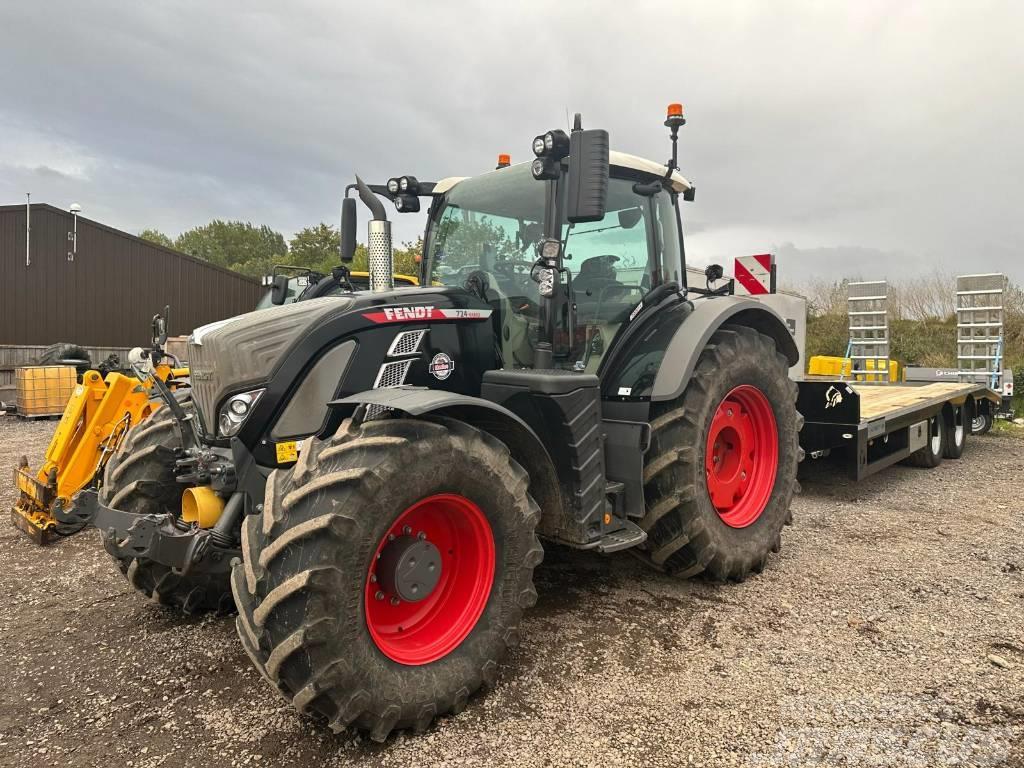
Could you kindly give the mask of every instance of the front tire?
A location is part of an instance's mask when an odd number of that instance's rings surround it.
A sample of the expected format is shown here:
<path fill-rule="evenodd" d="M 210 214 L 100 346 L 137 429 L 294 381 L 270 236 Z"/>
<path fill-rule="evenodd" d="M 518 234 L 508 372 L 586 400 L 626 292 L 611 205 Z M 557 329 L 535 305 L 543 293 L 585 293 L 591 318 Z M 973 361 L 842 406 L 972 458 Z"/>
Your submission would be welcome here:
<path fill-rule="evenodd" d="M 181 447 L 181 438 L 177 431 L 173 415 L 167 407 L 160 407 L 154 414 L 131 428 L 121 445 L 107 463 L 104 473 L 104 481 L 99 491 L 100 501 L 109 506 L 137 514 L 181 514 L 181 499 L 185 487 L 175 479 L 175 450 Z M 119 569 L 133 587 L 154 602 L 180 610 L 186 614 L 197 614 L 211 611 L 221 614 L 232 612 L 233 605 L 228 574 L 194 573 L 184 577 L 165 565 L 141 558 L 114 558 Z M 182 408 L 189 413 L 194 407 L 191 401 L 181 397 Z"/>
<path fill-rule="evenodd" d="M 702 354 L 686 389 L 679 399 L 652 407 L 652 441 L 644 469 L 646 516 L 639 522 L 648 534 L 646 557 L 655 566 L 682 577 L 704 573 L 716 580 L 743 580 L 750 572 L 762 570 L 771 552 L 778 551 L 796 485 L 796 469 L 802 453 L 797 440 L 803 422 L 795 407 L 797 387 L 788 377 L 788 364 L 772 339 L 748 327 L 728 326 L 716 332 Z"/>
<path fill-rule="evenodd" d="M 259 670 L 298 710 L 324 718 L 334 732 L 352 726 L 382 742 L 394 728 L 426 729 L 437 716 L 461 711 L 474 691 L 494 684 L 499 663 L 517 640 L 522 611 L 537 602 L 531 575 L 544 554 L 534 532 L 541 512 L 528 493 L 529 478 L 498 439 L 454 420 L 379 419 L 356 426 L 348 419 L 330 441 L 305 440 L 295 467 L 274 472 L 268 481 L 263 513 L 245 519 L 242 538 L 243 562 L 233 568 L 232 585 L 239 611 L 237 626 L 243 646 Z"/>

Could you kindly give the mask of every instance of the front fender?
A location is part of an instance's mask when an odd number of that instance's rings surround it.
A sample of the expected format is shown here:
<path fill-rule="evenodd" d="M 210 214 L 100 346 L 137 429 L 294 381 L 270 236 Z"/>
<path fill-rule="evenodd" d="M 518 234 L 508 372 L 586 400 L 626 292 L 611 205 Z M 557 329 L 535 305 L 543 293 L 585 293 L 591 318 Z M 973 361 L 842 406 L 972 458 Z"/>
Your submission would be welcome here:
<path fill-rule="evenodd" d="M 561 513 L 561 500 L 557 475 L 553 462 L 544 444 L 530 426 L 520 417 L 505 407 L 481 398 L 448 391 L 409 386 L 402 386 L 364 391 L 329 403 L 332 408 L 351 412 L 361 404 L 387 407 L 415 417 L 427 415 L 443 416 L 460 420 L 501 440 L 508 448 L 513 458 L 526 470 L 530 477 L 530 493 L 546 515 Z"/>
<path fill-rule="evenodd" d="M 676 399 L 682 394 L 692 375 L 700 355 L 714 333 L 725 324 L 748 326 L 772 338 L 791 366 L 799 362 L 799 351 L 783 318 L 770 307 L 755 300 L 723 295 L 695 301 L 693 310 L 677 328 L 668 343 L 651 391 L 651 401 L 663 401 Z"/>

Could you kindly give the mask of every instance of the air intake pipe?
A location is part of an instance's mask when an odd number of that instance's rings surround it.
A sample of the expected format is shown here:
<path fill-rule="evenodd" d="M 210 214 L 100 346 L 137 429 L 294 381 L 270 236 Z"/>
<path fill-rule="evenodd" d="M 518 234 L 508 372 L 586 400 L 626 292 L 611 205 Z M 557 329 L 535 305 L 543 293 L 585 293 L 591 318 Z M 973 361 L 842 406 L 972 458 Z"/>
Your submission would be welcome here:
<path fill-rule="evenodd" d="M 357 175 L 356 182 L 360 198 L 371 211 L 373 218 L 368 224 L 368 238 L 367 242 L 368 256 L 369 286 L 373 292 L 389 291 L 394 288 L 393 273 L 393 261 L 391 223 L 387 220 L 383 204 L 366 184 Z"/>

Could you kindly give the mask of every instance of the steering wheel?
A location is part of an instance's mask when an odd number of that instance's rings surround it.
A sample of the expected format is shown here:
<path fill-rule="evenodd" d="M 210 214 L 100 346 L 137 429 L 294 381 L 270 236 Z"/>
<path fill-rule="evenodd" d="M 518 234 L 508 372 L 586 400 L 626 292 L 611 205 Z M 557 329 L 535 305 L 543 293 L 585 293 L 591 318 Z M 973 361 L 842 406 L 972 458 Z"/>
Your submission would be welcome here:
<path fill-rule="evenodd" d="M 485 301 L 489 301 L 488 293 L 491 289 L 489 276 L 486 272 L 476 269 L 469 273 L 465 279 L 463 285 L 465 289 Z"/>

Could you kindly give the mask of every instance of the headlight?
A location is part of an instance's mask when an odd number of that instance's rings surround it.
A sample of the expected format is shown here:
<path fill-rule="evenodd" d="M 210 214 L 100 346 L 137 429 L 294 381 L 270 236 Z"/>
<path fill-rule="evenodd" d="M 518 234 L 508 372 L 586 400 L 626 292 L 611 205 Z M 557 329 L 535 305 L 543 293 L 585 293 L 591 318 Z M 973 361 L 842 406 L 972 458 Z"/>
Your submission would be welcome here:
<path fill-rule="evenodd" d="M 400 190 L 400 183 L 398 178 L 390 178 L 387 183 L 387 189 L 389 193 L 393 195 L 398 193 Z"/>
<path fill-rule="evenodd" d="M 415 195 L 418 191 L 418 180 L 413 176 L 403 176 L 399 178 L 399 190 L 403 193 L 407 193 Z"/>
<path fill-rule="evenodd" d="M 218 432 L 221 437 L 230 437 L 236 434 L 251 411 L 253 407 L 265 390 L 259 389 L 243 393 L 232 395 L 221 408 L 218 421 Z"/>
<path fill-rule="evenodd" d="M 532 149 L 535 155 L 539 157 L 545 155 L 545 140 L 543 135 L 539 135 L 532 141 Z"/>

